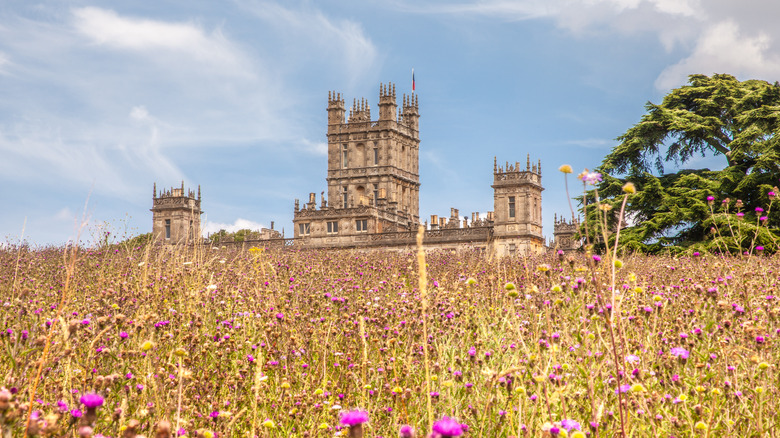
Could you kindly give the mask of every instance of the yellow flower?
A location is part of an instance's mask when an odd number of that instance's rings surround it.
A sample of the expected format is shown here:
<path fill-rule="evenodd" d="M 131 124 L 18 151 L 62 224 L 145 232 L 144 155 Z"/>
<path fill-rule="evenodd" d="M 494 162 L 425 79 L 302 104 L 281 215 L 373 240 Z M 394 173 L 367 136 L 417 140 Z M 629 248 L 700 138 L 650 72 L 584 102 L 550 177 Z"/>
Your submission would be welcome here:
<path fill-rule="evenodd" d="M 270 419 L 266 419 L 262 424 L 263 427 L 271 429 L 275 428 L 275 423 Z"/>
<path fill-rule="evenodd" d="M 572 433 L 571 438 L 586 438 L 586 436 L 583 432 L 579 431 L 576 431 Z"/>
<path fill-rule="evenodd" d="M 174 352 L 175 355 L 179 357 L 187 356 L 186 355 L 187 353 L 183 348 L 179 347 Z"/>
<path fill-rule="evenodd" d="M 696 423 L 695 428 L 697 430 L 698 430 L 702 431 L 707 430 L 708 426 L 703 422 L 700 421 Z"/>
<path fill-rule="evenodd" d="M 319 388 L 314 391 L 315 396 L 316 395 L 321 395 L 325 392 L 321 389 Z"/>
<path fill-rule="evenodd" d="M 148 340 L 147 340 L 140 347 L 142 351 L 147 351 L 151 350 L 154 346 L 154 343 Z"/>
<path fill-rule="evenodd" d="M 622 188 L 623 192 L 627 193 L 628 194 L 632 194 L 636 193 L 636 188 L 634 184 L 630 182 L 627 182 Z"/>
<path fill-rule="evenodd" d="M 571 166 L 567 164 L 566 164 L 559 166 L 559 171 L 561 171 L 563 173 L 568 174 L 573 173 L 573 170 Z"/>
<path fill-rule="evenodd" d="M 329 426 L 328 424 L 323 422 L 318 427 L 319 429 L 324 430 L 329 428 Z"/>
<path fill-rule="evenodd" d="M 645 387 L 641 384 L 640 383 L 636 383 L 630 387 L 630 392 L 635 393 L 640 392 L 645 392 L 647 391 Z"/>
<path fill-rule="evenodd" d="M 614 263 L 615 268 L 619 269 L 622 268 L 623 264 L 623 262 L 615 258 Z"/>

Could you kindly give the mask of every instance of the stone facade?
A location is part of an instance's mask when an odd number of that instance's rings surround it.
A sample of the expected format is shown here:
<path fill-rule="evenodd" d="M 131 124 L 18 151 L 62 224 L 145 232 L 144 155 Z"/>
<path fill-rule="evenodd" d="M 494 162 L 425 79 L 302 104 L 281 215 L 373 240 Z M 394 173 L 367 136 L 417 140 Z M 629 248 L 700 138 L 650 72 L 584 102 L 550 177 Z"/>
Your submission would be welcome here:
<path fill-rule="evenodd" d="M 364 99 L 354 100 L 347 119 L 345 103 L 340 93 L 330 92 L 328 102 L 328 146 L 327 197 L 322 191 L 320 206 L 317 210 L 316 194 L 310 192 L 308 202 L 301 207 L 298 200 L 295 201 L 294 220 L 294 236 L 304 242 L 312 242 L 312 238 L 322 239 L 329 245 L 343 241 L 342 236 L 355 234 L 359 235 L 412 230 L 419 221 L 419 104 L 416 96 L 402 96 L 402 108 L 397 108 L 395 84 L 381 84 L 380 89 L 378 120 L 372 122 L 370 105 Z"/>
<path fill-rule="evenodd" d="M 541 162 L 532 165 L 528 156 L 525 170 L 521 170 L 519 162 L 514 164 L 506 163 L 504 167 L 499 167 L 494 159 L 494 214 L 493 237 L 496 247 L 496 252 L 500 254 L 510 254 L 518 251 L 523 253 L 536 252 L 543 250 L 545 242 L 542 232 L 542 209 L 541 204 L 543 188 L 541 184 Z"/>
<path fill-rule="evenodd" d="M 421 222 L 419 214 L 419 147 L 419 101 L 416 95 L 403 95 L 399 109 L 394 84 L 380 84 L 378 120 L 372 120 L 370 106 L 365 99 L 354 100 L 348 114 L 341 93 L 329 92 L 327 112 L 328 118 L 327 137 L 328 141 L 327 192 L 322 190 L 318 204 L 316 193 L 310 193 L 303 206 L 297 198 L 294 205 L 294 238 L 286 239 L 271 230 L 257 235 L 248 234 L 242 242 L 218 242 L 222 244 L 256 247 L 410 249 L 416 245 L 416 235 Z M 518 162 L 499 166 L 495 157 L 493 169 L 493 209 L 482 219 L 478 212 L 461 218 L 457 209 L 451 209 L 449 218 L 432 215 L 429 223 L 425 222 L 424 246 L 429 249 L 479 248 L 498 255 L 542 252 L 546 248 L 542 230 L 542 198 L 541 161 L 532 165 L 528 155 L 525 169 Z M 191 192 L 185 197 L 183 187 L 154 196 L 154 234 L 167 242 L 179 242 L 192 237 L 200 224 L 200 188 L 197 201 Z"/>
<path fill-rule="evenodd" d="M 200 186 L 198 187 L 197 198 L 191 189 L 185 193 L 184 182 L 180 188 L 174 188 L 157 192 L 155 182 L 153 192 L 153 206 L 151 210 L 153 214 L 153 235 L 155 240 L 173 244 L 186 243 L 191 243 L 200 236 L 201 214 L 201 197 Z"/>
<path fill-rule="evenodd" d="M 371 120 L 371 109 L 365 99 L 354 100 L 348 116 L 340 93 L 330 92 L 328 100 L 328 141 L 327 198 L 322 191 L 318 207 L 316 193 L 309 193 L 308 202 L 302 205 L 296 199 L 294 210 L 294 246 L 313 248 L 405 247 L 414 244 L 414 235 L 420 222 L 419 211 L 419 101 L 417 96 L 403 96 L 401 108 L 397 108 L 395 85 L 382 83 L 379 92 L 379 118 Z M 525 170 L 517 163 L 499 167 L 494 158 L 494 210 L 483 219 L 473 212 L 470 225 L 467 217 L 460 219 L 457 209 L 452 209 L 449 220 L 432 215 L 430 224 L 425 223 L 426 233 L 424 239 L 427 247 L 450 248 L 470 246 L 488 249 L 500 255 L 543 251 L 545 242 L 542 233 L 541 192 L 541 163 L 531 165 L 529 156 Z"/>

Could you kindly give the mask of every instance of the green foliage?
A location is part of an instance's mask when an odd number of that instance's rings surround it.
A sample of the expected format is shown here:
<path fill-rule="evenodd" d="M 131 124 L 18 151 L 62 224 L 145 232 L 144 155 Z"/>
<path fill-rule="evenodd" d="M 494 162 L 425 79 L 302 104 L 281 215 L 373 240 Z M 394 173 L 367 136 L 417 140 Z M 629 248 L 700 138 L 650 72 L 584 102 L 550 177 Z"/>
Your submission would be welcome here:
<path fill-rule="evenodd" d="M 135 248 L 144 247 L 153 241 L 153 234 L 150 232 L 131 237 L 119 243 L 119 245 L 128 248 Z"/>
<path fill-rule="evenodd" d="M 228 232 L 224 229 L 220 229 L 219 231 L 209 236 L 210 240 L 213 242 L 242 242 L 246 240 L 253 231 L 249 229 L 242 229 L 235 232 Z"/>
<path fill-rule="evenodd" d="M 780 176 L 780 146 L 777 135 L 780 130 L 780 85 L 757 80 L 739 81 L 731 75 L 720 74 L 711 76 L 693 75 L 689 77 L 689 84 L 671 91 L 660 104 L 647 103 L 647 112 L 638 123 L 616 139 L 621 142 L 604 159 L 599 169 L 602 173 L 623 174 L 622 179 L 607 177 L 598 187 L 601 200 L 618 208 L 622 198 L 621 184 L 629 180 L 636 185 L 637 193 L 630 197 L 626 209 L 629 226 L 621 232 L 621 244 L 624 248 L 649 252 L 681 251 L 694 248 L 703 248 L 722 251 L 743 251 L 749 249 L 738 242 L 764 245 L 773 250 L 780 219 L 780 212 L 754 214 L 756 206 L 767 209 L 770 203 L 768 193 L 774 190 Z M 664 173 L 664 164 L 684 165 L 694 156 L 725 156 L 728 165 L 721 171 L 685 169 L 675 173 Z M 729 245 L 716 232 L 736 219 L 736 200 L 741 200 L 745 214 L 739 232 L 745 236 L 728 236 Z M 716 206 L 711 212 L 707 196 L 714 197 Z M 757 226 L 757 218 L 767 214 L 768 220 Z M 718 216 L 721 200 L 729 199 Z M 594 202 L 590 194 L 588 202 Z"/>

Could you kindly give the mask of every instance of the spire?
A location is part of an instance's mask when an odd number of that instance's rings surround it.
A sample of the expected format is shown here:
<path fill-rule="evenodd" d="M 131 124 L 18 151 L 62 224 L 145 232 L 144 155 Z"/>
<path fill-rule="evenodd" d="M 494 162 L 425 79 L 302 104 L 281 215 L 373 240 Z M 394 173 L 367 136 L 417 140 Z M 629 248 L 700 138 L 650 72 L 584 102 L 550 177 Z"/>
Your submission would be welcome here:
<path fill-rule="evenodd" d="M 529 171 L 531 170 L 530 159 L 530 154 L 527 154 L 527 171 Z"/>
<path fill-rule="evenodd" d="M 498 157 L 494 156 L 494 173 L 497 173 L 497 158 Z"/>
<path fill-rule="evenodd" d="M 184 194 L 184 182 L 182 179 L 181 192 L 183 196 Z"/>
<path fill-rule="evenodd" d="M 539 158 L 538 162 L 537 167 L 538 174 L 541 175 L 541 161 Z"/>
<path fill-rule="evenodd" d="M 197 198 L 199 202 L 201 199 L 201 187 L 199 183 L 198 188 L 198 198 Z"/>
<path fill-rule="evenodd" d="M 153 191 L 153 199 L 156 199 L 157 195 L 156 184 L 156 182 L 154 182 Z"/>

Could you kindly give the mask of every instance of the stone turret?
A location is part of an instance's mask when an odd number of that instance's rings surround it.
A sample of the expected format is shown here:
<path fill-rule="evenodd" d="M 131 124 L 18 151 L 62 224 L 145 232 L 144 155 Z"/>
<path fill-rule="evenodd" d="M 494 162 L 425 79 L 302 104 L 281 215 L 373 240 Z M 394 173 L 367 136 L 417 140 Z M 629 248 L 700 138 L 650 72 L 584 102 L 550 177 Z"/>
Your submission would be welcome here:
<path fill-rule="evenodd" d="M 554 217 L 554 240 L 550 246 L 554 249 L 569 251 L 578 250 L 582 245 L 582 240 L 577 238 L 580 227 L 580 219 L 572 218 L 569 222 L 562 216 L 558 218 L 557 213 Z"/>
<path fill-rule="evenodd" d="M 198 185 L 197 195 L 192 189 L 185 192 L 184 181 L 180 187 L 157 192 L 156 182 L 153 187 L 153 228 L 152 232 L 155 240 L 167 243 L 191 243 L 199 238 L 201 221 L 199 216 L 203 213 L 201 209 L 201 189 Z"/>
<path fill-rule="evenodd" d="M 526 164 L 526 168 L 522 169 L 519 162 L 512 163 L 506 162 L 502 168 L 494 157 L 494 212 L 493 216 L 494 226 L 493 234 L 497 251 L 501 255 L 513 253 L 517 251 L 526 252 L 537 252 L 543 248 L 541 194 L 543 190 L 541 182 L 541 163 L 531 165 L 529 154 Z"/>

